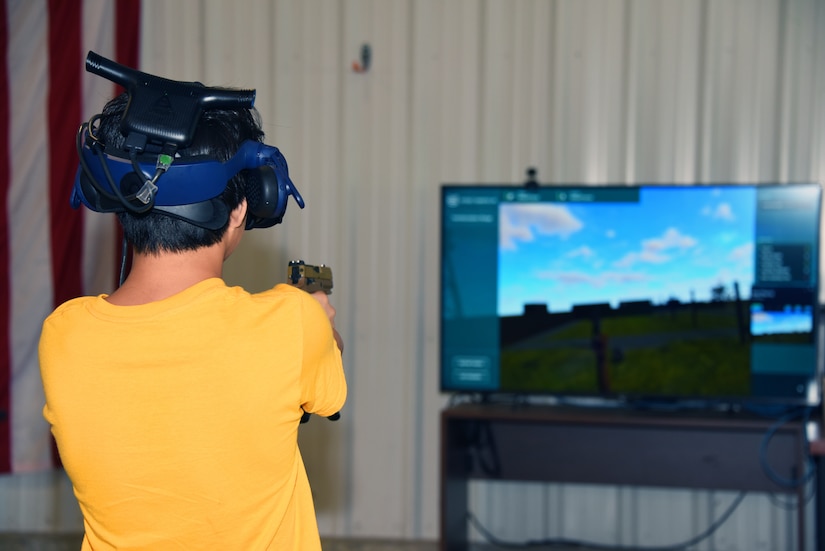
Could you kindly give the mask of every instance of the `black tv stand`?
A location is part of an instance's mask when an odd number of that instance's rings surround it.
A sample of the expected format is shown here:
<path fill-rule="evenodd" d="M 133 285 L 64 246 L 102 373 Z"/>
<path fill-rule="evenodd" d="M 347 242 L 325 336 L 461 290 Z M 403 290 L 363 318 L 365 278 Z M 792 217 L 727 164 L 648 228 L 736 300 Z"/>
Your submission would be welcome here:
<path fill-rule="evenodd" d="M 766 432 L 775 425 L 773 420 L 741 412 L 735 414 L 711 411 L 664 411 L 529 405 L 520 402 L 517 406 L 488 402 L 460 404 L 443 409 L 441 416 L 441 490 L 440 550 L 449 551 L 470 549 L 467 534 L 468 481 L 472 479 L 580 483 L 788 493 L 797 495 L 798 550 L 805 550 L 805 486 L 791 487 L 780 484 L 766 474 L 760 461 L 760 451 Z M 767 460 L 778 475 L 785 479 L 796 480 L 808 467 L 804 422 L 792 421 L 777 428 L 767 452 Z"/>

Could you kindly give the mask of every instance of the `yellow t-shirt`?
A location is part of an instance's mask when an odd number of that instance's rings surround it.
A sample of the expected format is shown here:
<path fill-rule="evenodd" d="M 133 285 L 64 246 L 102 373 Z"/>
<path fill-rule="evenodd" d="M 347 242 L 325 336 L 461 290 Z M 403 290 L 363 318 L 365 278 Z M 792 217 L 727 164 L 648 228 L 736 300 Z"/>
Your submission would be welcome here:
<path fill-rule="evenodd" d="M 341 358 L 323 307 L 307 293 L 285 284 L 253 295 L 214 277 L 167 299 L 139 306 L 114 306 L 100 296 L 74 299 L 57 308 L 44 322 L 39 351 L 46 402 L 43 414 L 52 427 L 64 467 L 71 480 L 84 517 L 85 533 L 83 549 L 222 550 L 306 550 L 321 549 L 310 487 L 296 440 L 302 410 L 328 417 L 341 409 L 347 394 Z"/>

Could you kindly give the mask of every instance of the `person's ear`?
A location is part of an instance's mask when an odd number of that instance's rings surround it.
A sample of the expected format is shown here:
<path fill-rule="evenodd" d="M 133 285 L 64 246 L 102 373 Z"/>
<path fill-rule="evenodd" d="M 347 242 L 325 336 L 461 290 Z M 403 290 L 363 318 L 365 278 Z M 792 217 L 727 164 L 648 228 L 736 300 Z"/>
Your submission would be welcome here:
<path fill-rule="evenodd" d="M 243 199 L 236 208 L 231 211 L 230 216 L 230 227 L 236 227 L 240 226 L 245 227 L 246 222 L 247 210 L 247 203 L 246 199 Z"/>

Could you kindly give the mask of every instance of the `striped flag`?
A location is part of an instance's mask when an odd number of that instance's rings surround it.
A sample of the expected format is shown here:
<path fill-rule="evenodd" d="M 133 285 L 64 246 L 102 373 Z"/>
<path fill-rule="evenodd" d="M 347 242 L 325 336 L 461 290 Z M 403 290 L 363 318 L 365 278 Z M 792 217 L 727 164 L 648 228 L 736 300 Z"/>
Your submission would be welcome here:
<path fill-rule="evenodd" d="M 36 352 L 42 322 L 55 306 L 74 296 L 111 292 L 115 284 L 120 244 L 114 217 L 70 209 L 69 196 L 78 164 L 74 138 L 81 122 L 99 112 L 105 102 L 117 92 L 115 85 L 85 71 L 85 58 L 89 49 L 128 66 L 139 67 L 140 0 L 2 0 L 0 19 L 0 127 L 0 182 L 2 186 L 0 220 L 0 287 L 2 311 L 0 339 L 0 472 L 24 472 L 52 468 L 57 464 L 47 423 L 42 419 L 43 395 Z M 92 335 L 87 345 L 94 346 Z"/>

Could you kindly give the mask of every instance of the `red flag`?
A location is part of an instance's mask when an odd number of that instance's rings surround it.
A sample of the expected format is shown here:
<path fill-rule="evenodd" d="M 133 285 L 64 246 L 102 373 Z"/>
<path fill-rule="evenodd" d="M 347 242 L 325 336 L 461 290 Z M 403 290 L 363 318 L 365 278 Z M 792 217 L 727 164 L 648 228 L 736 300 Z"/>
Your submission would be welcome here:
<path fill-rule="evenodd" d="M 70 209 L 69 198 L 77 167 L 75 135 L 82 122 L 101 110 L 104 103 L 116 93 L 115 85 L 85 71 L 85 58 L 89 49 L 131 67 L 139 67 L 140 0 L 3 0 L 0 16 L 0 152 L 0 204 L 0 309 L 0 472 L 22 472 L 52 468 L 55 464 L 48 426 L 42 418 L 43 394 L 37 357 L 37 345 L 42 322 L 55 306 L 74 296 L 112 292 L 116 278 L 120 243 L 114 217 Z"/>

